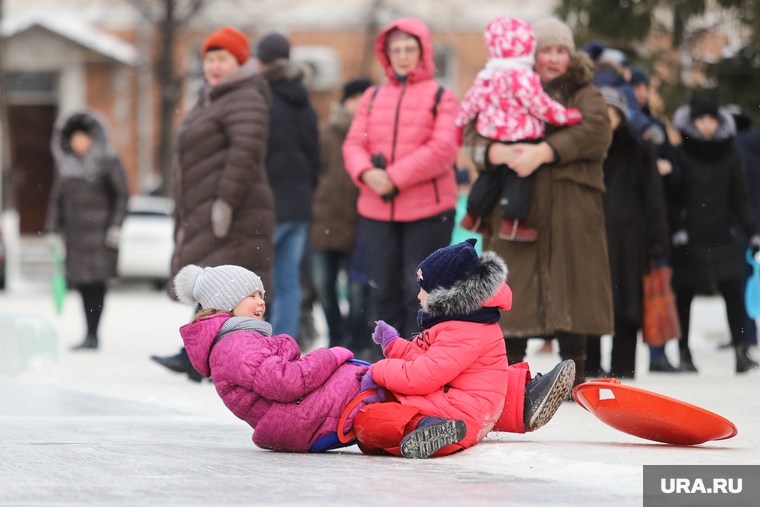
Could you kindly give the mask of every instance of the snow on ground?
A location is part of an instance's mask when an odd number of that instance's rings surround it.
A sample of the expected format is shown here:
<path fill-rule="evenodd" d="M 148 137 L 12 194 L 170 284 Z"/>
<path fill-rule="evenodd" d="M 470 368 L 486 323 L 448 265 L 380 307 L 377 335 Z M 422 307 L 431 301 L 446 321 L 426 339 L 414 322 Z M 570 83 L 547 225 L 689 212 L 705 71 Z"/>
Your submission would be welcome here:
<path fill-rule="evenodd" d="M 46 285 L 20 284 L 10 293 L 0 293 L 0 313 L 8 315 L 37 315 L 50 321 L 58 336 L 58 359 L 54 362 L 36 362 L 15 376 L 0 375 L 0 506 L 141 505 L 416 505 L 531 505 L 540 506 L 601 505 L 641 506 L 643 464 L 756 464 L 760 437 L 755 418 L 760 404 L 756 395 L 759 372 L 738 376 L 733 373 L 733 352 L 716 346 L 729 340 L 723 304 L 720 298 L 696 298 L 693 309 L 692 346 L 699 375 L 648 374 L 647 350 L 640 346 L 637 379 L 625 383 L 674 397 L 716 412 L 734 422 L 740 431 L 735 438 L 691 447 L 676 447 L 642 440 L 606 426 L 575 403 L 565 403 L 547 426 L 532 434 L 491 434 L 478 446 L 446 458 L 416 461 L 361 455 L 356 447 L 323 455 L 284 454 L 260 450 L 251 443 L 251 429 L 225 409 L 210 382 L 195 383 L 154 363 L 148 356 L 175 354 L 181 344 L 177 329 L 189 320 L 193 310 L 170 300 L 166 294 L 138 285 L 119 285 L 108 293 L 101 329 L 101 350 L 70 352 L 68 348 L 84 338 L 84 318 L 78 293 L 69 292 L 61 315 L 56 315 Z M 559 360 L 557 353 L 540 353 L 541 341 L 530 341 L 528 360 L 533 371 L 547 372 Z M 667 353 L 676 361 L 677 345 L 670 343 Z M 324 336 L 323 319 L 317 321 Z"/>

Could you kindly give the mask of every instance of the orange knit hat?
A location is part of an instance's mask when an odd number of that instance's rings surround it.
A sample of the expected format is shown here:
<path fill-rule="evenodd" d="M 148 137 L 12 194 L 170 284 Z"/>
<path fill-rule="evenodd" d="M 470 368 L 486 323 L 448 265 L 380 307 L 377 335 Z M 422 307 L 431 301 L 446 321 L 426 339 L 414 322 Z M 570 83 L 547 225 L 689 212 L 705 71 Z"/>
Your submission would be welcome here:
<path fill-rule="evenodd" d="M 201 51 L 202 57 L 205 57 L 206 53 L 209 48 L 221 48 L 230 52 L 237 60 L 242 65 L 249 59 L 250 49 L 248 38 L 240 31 L 230 26 L 226 26 L 214 32 L 205 40 Z"/>

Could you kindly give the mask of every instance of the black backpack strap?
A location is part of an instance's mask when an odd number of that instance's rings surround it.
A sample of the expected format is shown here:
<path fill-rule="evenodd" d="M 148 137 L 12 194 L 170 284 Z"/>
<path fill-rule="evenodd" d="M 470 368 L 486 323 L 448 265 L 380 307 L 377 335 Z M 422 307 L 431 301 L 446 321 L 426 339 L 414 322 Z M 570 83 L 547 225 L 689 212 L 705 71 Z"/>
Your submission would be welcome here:
<path fill-rule="evenodd" d="M 435 118 L 437 115 L 439 109 L 440 101 L 445 90 L 446 89 L 442 86 L 440 84 L 436 94 L 434 107 L 433 110 L 433 117 Z"/>
<path fill-rule="evenodd" d="M 368 112 L 372 111 L 373 104 L 381 86 L 382 85 L 377 85 L 374 90 L 368 105 Z"/>

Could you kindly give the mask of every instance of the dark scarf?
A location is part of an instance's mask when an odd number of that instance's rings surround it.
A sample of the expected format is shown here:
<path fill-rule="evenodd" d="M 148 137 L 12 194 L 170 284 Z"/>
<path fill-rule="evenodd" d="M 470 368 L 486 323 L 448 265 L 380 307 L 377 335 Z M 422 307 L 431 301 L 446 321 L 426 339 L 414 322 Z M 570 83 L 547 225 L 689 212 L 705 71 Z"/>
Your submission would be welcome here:
<path fill-rule="evenodd" d="M 501 315 L 500 310 L 496 307 L 481 307 L 480 309 L 470 313 L 461 315 L 459 314 L 434 315 L 424 312 L 424 310 L 419 310 L 417 318 L 417 322 L 421 329 L 428 329 L 440 323 L 450 321 L 461 321 L 488 324 L 499 322 Z"/>
<path fill-rule="evenodd" d="M 733 136 L 726 139 L 712 140 L 706 140 L 690 136 L 686 133 L 682 132 L 682 147 L 687 153 L 695 159 L 709 163 L 716 163 L 729 155 L 733 147 Z"/>

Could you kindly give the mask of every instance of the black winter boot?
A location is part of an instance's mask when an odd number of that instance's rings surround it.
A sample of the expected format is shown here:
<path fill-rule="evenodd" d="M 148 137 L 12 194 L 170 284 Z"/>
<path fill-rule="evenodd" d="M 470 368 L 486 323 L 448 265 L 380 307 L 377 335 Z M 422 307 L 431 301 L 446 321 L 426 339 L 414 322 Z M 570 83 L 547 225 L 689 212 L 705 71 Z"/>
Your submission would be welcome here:
<path fill-rule="evenodd" d="M 180 373 L 187 373 L 189 379 L 200 383 L 203 377 L 193 366 L 188 356 L 186 349 L 183 347 L 180 352 L 180 353 L 174 356 L 161 357 L 157 356 L 151 356 L 151 359 L 173 371 Z"/>
<path fill-rule="evenodd" d="M 698 373 L 698 371 L 693 363 L 690 351 L 688 348 L 680 348 L 680 359 L 679 370 L 683 372 L 689 372 Z"/>
<path fill-rule="evenodd" d="M 98 338 L 96 335 L 88 334 L 82 343 L 76 346 L 71 347 L 71 351 L 72 350 L 98 349 Z"/>
<path fill-rule="evenodd" d="M 417 425 L 416 429 L 404 437 L 400 444 L 400 451 L 404 457 L 416 459 L 427 458 L 445 446 L 459 442 L 466 437 L 466 425 L 464 421 L 457 419 L 445 419 L 438 417 L 423 417 Z"/>
<path fill-rule="evenodd" d="M 548 373 L 544 375 L 539 373 L 525 386 L 524 409 L 523 421 L 525 431 L 534 431 L 547 423 L 553 416 L 563 401 L 571 395 L 572 386 L 576 375 L 576 367 L 573 360 L 567 360 L 558 364 Z"/>
<path fill-rule="evenodd" d="M 682 371 L 677 368 L 671 365 L 668 360 L 664 355 L 659 357 L 654 357 L 650 359 L 649 372 L 674 373 Z"/>
<path fill-rule="evenodd" d="M 746 372 L 752 369 L 758 368 L 758 363 L 754 361 L 749 357 L 748 352 L 748 346 L 745 344 L 739 344 L 735 346 L 736 360 L 736 372 L 741 373 Z"/>

